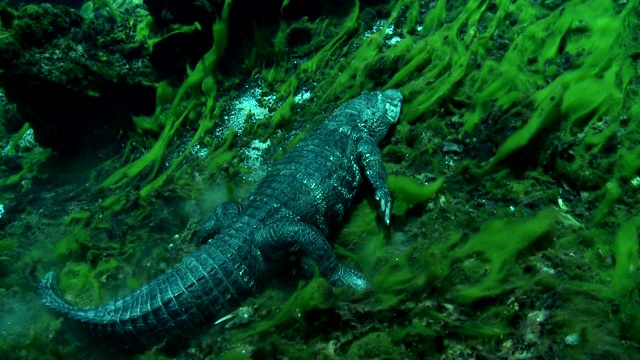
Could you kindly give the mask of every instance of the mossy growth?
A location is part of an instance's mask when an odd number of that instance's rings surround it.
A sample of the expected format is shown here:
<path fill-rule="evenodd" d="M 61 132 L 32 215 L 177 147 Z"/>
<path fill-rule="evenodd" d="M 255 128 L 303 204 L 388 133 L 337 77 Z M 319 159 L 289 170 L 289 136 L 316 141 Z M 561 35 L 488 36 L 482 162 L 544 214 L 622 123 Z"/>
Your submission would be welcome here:
<path fill-rule="evenodd" d="M 367 335 L 351 344 L 346 355 L 346 359 L 362 359 L 366 358 L 370 359 L 377 358 L 397 358 L 397 349 L 395 345 L 393 345 L 392 340 L 387 332 L 374 332 Z"/>
<path fill-rule="evenodd" d="M 54 257 L 59 260 L 64 259 L 74 259 L 79 260 L 83 253 L 80 248 L 89 244 L 88 233 L 83 227 L 76 227 L 74 230 L 57 242 L 54 248 Z"/>
<path fill-rule="evenodd" d="M 339 103 L 365 90 L 399 88 L 405 97 L 400 122 L 384 154 L 394 198 L 394 216 L 388 229 L 381 223 L 375 201 L 367 199 L 354 207 L 335 243 L 339 261 L 362 270 L 371 281 L 372 290 L 352 300 L 317 277 L 290 291 L 278 288 L 248 301 L 257 308 L 246 325 L 229 324 L 207 340 L 216 347 L 195 346 L 183 356 L 212 356 L 242 348 L 257 357 L 344 358 L 350 356 L 425 358 L 487 357 L 594 358 L 633 359 L 638 352 L 638 223 L 640 148 L 639 68 L 634 40 L 638 38 L 638 2 L 585 1 L 551 2 L 473 0 L 465 2 L 435 1 L 427 8 L 417 1 L 397 0 L 371 11 L 357 3 L 343 18 L 310 20 L 295 25 L 283 20 L 272 45 L 269 36 L 260 35 L 273 58 L 261 63 L 258 56 L 245 63 L 253 75 L 262 74 L 264 91 L 277 94 L 278 114 L 242 134 L 231 131 L 214 141 L 209 133 L 225 110 L 218 104 L 240 81 L 226 78 L 215 70 L 228 29 L 223 22 L 216 30 L 219 48 L 208 52 L 175 93 L 158 94 L 160 134 L 155 148 L 144 160 L 130 143 L 121 158 L 134 164 L 104 186 L 99 199 L 87 196 L 65 226 L 88 227 L 71 237 L 57 236 L 63 261 L 73 260 L 59 277 L 69 300 L 88 306 L 111 297 L 99 293 L 121 273 L 128 274 L 121 254 L 136 248 L 135 264 L 150 262 L 143 249 L 154 249 L 153 260 L 164 266 L 190 249 L 182 239 L 170 242 L 180 251 L 169 250 L 162 236 L 179 231 L 159 220 L 184 216 L 183 227 L 195 217 L 181 215 L 182 199 L 198 199 L 198 179 L 220 177 L 232 183 L 243 145 L 254 139 L 271 139 L 277 154 L 284 146 L 279 139 L 299 139 Z M 9 270 L 24 269 L 15 277 L 32 284 L 30 270 L 45 271 L 52 258 L 31 251 Z M 286 35 L 292 26 L 304 26 L 313 37 L 297 57 Z M 438 200 L 419 207 L 433 192 L 416 181 L 446 178 L 446 187 L 438 179 Z M 28 239 L 48 239 L 13 229 L 11 244 L 28 244 Z M 291 101 L 301 88 L 313 89 L 314 102 L 295 103 Z M 197 145 L 211 147 L 207 156 L 189 162 L 187 153 Z M 102 244 L 94 238 L 115 235 L 128 240 Z M 119 280 L 135 288 L 147 274 Z M 386 15 L 382 22 L 365 21 L 373 13 Z M 187 134 L 187 146 L 177 146 L 175 139 Z M 115 164 L 111 162 L 98 171 L 97 180 Z M 42 203 L 42 209 L 54 209 L 56 204 Z M 32 220 L 32 228 L 48 223 Z M 133 228 L 147 236 L 132 236 Z M 289 134 L 303 128 L 299 136 Z"/>
<path fill-rule="evenodd" d="M 272 317 L 258 322 L 242 332 L 241 336 L 251 336 L 276 327 L 287 324 L 292 321 L 299 321 L 304 322 L 307 314 L 313 310 L 328 308 L 333 306 L 336 300 L 335 295 L 331 287 L 325 279 L 321 278 L 316 274 L 312 280 L 307 284 L 302 284 L 280 308 L 277 313 Z"/>
<path fill-rule="evenodd" d="M 500 220 L 490 221 L 483 225 L 479 232 L 471 236 L 468 242 L 453 251 L 452 256 L 455 260 L 467 262 L 463 267 L 469 278 L 475 278 L 482 274 L 475 285 L 468 284 L 460 286 L 454 291 L 454 295 L 457 300 L 463 302 L 469 302 L 493 296 L 518 286 L 523 286 L 519 281 L 523 281 L 521 276 L 513 272 L 518 270 L 513 267 L 517 255 L 535 242 L 543 240 L 554 229 L 557 216 L 556 212 L 552 210 L 545 210 L 529 221 L 511 222 Z M 482 254 L 482 260 L 476 260 L 469 255 L 475 254 Z M 483 260 L 488 262 L 483 264 Z"/>
<path fill-rule="evenodd" d="M 618 230 L 612 248 L 615 259 L 615 265 L 609 275 L 611 281 L 606 290 L 604 290 L 598 295 L 605 299 L 616 300 L 625 303 L 629 302 L 633 303 L 636 299 L 628 297 L 637 289 L 640 279 L 637 269 L 640 268 L 640 261 L 638 235 L 640 228 L 640 218 L 637 217 L 622 224 Z"/>
<path fill-rule="evenodd" d="M 8 238 L 3 236 L 0 240 L 0 271 L 3 272 L 9 268 L 11 264 L 11 256 L 14 250 L 18 244 L 18 240 L 14 238 Z"/>
<path fill-rule="evenodd" d="M 100 303 L 102 299 L 100 294 L 103 288 L 102 284 L 105 277 L 115 272 L 116 268 L 123 266 L 114 258 L 108 260 L 99 262 L 96 266 L 92 266 L 86 263 L 76 262 L 69 262 L 60 273 L 60 288 L 67 298 L 83 299 L 83 307 L 95 305 Z"/>
<path fill-rule="evenodd" d="M 212 30 L 214 41 L 212 48 L 206 53 L 189 74 L 176 93 L 167 115 L 167 120 L 158 139 L 151 149 L 139 158 L 119 169 L 109 177 L 101 184 L 102 188 L 122 187 L 129 185 L 144 172 L 149 172 L 147 183 L 141 190 L 141 196 L 145 197 L 158 188 L 173 172 L 205 131 L 209 130 L 216 120 L 215 115 L 219 115 L 219 105 L 212 100 L 215 98 L 214 71 L 224 52 L 228 41 L 228 24 L 231 1 L 227 0 L 224 5 L 221 19 L 215 22 Z M 174 160 L 169 168 L 160 177 L 156 178 L 158 172 L 166 150 L 170 142 L 180 128 L 183 121 L 189 117 L 196 106 L 203 101 L 202 95 L 204 90 L 206 107 L 198 129 L 187 148 L 178 159 Z M 166 94 L 168 91 L 162 83 L 158 88 L 158 100 L 163 101 L 167 98 Z M 188 94 L 192 95 L 184 107 L 183 101 Z M 181 114 L 178 109 L 184 109 Z M 155 116 L 161 116 L 157 111 Z"/>
<path fill-rule="evenodd" d="M 391 175 L 388 179 L 389 190 L 394 195 L 394 201 L 392 205 L 392 212 L 394 215 L 401 216 L 405 215 L 406 211 L 415 205 L 426 201 L 432 198 L 444 182 L 444 178 L 440 178 L 431 184 L 422 184 L 415 179 L 410 177 Z"/>

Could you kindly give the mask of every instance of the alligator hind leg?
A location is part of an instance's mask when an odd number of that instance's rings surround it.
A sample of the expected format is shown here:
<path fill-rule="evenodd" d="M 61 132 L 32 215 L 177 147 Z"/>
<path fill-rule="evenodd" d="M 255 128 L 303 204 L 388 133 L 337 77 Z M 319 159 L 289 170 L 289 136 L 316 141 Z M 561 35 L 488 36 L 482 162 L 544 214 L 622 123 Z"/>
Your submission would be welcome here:
<path fill-rule="evenodd" d="M 332 249 L 320 231 L 311 226 L 295 221 L 288 221 L 271 225 L 257 235 L 257 247 L 268 261 L 281 262 L 284 256 L 291 254 L 300 258 L 302 267 L 306 274 L 312 275 L 314 263 L 319 270 L 320 275 L 327 279 L 333 287 L 347 286 L 356 290 L 363 290 L 369 287 L 369 283 L 363 274 L 338 262 Z"/>
<path fill-rule="evenodd" d="M 225 201 L 217 206 L 213 213 L 196 231 L 192 237 L 193 241 L 202 245 L 219 233 L 224 228 L 228 226 L 234 222 L 240 214 L 242 210 L 242 204 L 234 201 Z"/>

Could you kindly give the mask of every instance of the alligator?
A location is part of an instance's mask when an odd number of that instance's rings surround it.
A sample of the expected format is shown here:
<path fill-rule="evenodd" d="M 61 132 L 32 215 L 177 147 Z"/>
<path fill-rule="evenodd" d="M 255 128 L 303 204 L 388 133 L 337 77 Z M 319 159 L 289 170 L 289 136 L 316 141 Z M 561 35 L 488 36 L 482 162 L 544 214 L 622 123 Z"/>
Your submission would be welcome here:
<path fill-rule="evenodd" d="M 340 264 L 326 239 L 330 232 L 338 227 L 365 178 L 371 183 L 383 222 L 389 226 L 391 214 L 391 195 L 386 184 L 386 174 L 378 144 L 399 117 L 403 96 L 396 90 L 367 92 L 343 104 L 311 132 L 290 152 L 274 163 L 243 204 L 231 201 L 222 203 L 195 233 L 194 238 L 202 243 L 199 249 L 163 274 L 129 294 L 99 306 L 84 308 L 76 307 L 63 298 L 56 284 L 53 272 L 46 273 L 40 284 L 39 293 L 47 306 L 84 325 L 92 335 L 121 350 L 138 352 L 160 345 L 183 342 L 237 308 L 269 280 L 269 273 L 295 258 L 304 274 L 311 275 L 316 271 L 334 287 L 344 286 L 360 291 L 370 286 L 365 276 L 356 270 Z"/>

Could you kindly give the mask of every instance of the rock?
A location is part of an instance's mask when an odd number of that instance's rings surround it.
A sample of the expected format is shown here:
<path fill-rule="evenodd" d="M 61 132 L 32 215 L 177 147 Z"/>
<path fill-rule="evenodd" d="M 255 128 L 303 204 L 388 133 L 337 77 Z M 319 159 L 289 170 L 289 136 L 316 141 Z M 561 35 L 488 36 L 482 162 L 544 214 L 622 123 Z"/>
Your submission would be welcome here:
<path fill-rule="evenodd" d="M 94 15 L 89 22 L 75 10 L 62 6 L 46 4 L 22 6 L 16 10 L 6 7 L 0 8 L 0 69 L 0 85 L 4 90 L 7 99 L 16 105 L 18 115 L 33 128 L 36 141 L 41 145 L 62 153 L 71 153 L 81 150 L 93 150 L 113 143 L 125 128 L 132 126 L 131 114 L 151 114 L 154 110 L 155 87 L 148 85 L 156 80 L 150 64 L 146 61 L 145 48 L 135 43 L 135 27 L 126 27 L 123 22 L 117 23 L 107 16 Z"/>

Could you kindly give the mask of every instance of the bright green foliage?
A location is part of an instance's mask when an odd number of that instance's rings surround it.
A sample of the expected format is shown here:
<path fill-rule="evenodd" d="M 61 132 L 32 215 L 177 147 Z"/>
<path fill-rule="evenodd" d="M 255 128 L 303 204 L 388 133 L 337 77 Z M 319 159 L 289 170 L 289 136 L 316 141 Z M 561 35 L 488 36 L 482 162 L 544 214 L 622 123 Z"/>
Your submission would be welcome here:
<path fill-rule="evenodd" d="M 638 176 L 637 173 L 640 168 L 640 145 L 636 145 L 633 149 L 629 150 L 625 149 L 621 149 L 618 153 L 617 162 L 618 168 L 616 169 L 618 177 L 624 177 L 628 179 Z"/>
<path fill-rule="evenodd" d="M 166 82 L 161 82 L 156 85 L 156 110 L 153 116 L 146 116 L 142 115 L 138 116 L 132 115 L 133 122 L 137 130 L 141 132 L 152 132 L 158 134 L 161 132 L 166 125 L 166 118 L 162 116 L 162 112 L 165 106 L 172 104 L 175 96 L 173 88 Z"/>
<path fill-rule="evenodd" d="M 324 91 L 325 95 L 322 99 L 323 102 L 329 101 L 329 99 L 337 94 L 342 98 L 347 99 L 358 96 L 361 88 L 365 88 L 370 85 L 370 80 L 365 77 L 366 72 L 366 68 L 373 65 L 380 53 L 381 49 L 382 40 L 379 35 L 373 35 L 351 56 L 354 60 L 349 67 L 344 68 L 331 81 L 326 83 L 328 88 Z M 407 41 L 405 45 L 410 45 Z"/>
<path fill-rule="evenodd" d="M 104 208 L 108 214 L 119 212 L 126 205 L 127 199 L 126 194 L 118 193 L 108 197 L 100 204 L 102 208 Z"/>
<path fill-rule="evenodd" d="M 366 250 L 360 253 L 358 257 L 365 257 L 365 254 L 375 255 L 375 270 L 373 271 L 372 282 L 379 301 L 377 305 L 379 309 L 384 309 L 391 308 L 406 300 L 416 290 L 422 289 L 430 278 L 430 272 L 425 269 L 420 269 L 412 265 L 409 253 L 393 254 L 386 254 L 387 249 L 382 242 L 372 242 Z M 375 252 L 371 252 L 371 247 L 378 245 Z"/>
<path fill-rule="evenodd" d="M 136 25 L 136 32 L 135 39 L 137 43 L 140 43 L 149 41 L 149 37 L 154 23 L 152 17 L 146 16 L 140 23 Z"/>
<path fill-rule="evenodd" d="M 296 102 L 293 94 L 291 94 L 286 100 L 283 105 L 279 107 L 272 117 L 272 125 L 274 129 L 275 129 L 283 125 L 283 121 L 284 122 L 291 120 L 292 116 L 292 109 Z"/>
<path fill-rule="evenodd" d="M 500 64 L 491 66 L 506 69 L 498 78 L 487 78 L 478 83 L 478 88 L 486 88 L 479 96 L 478 109 L 474 116 L 466 119 L 467 130 L 471 130 L 479 121 L 479 117 L 491 104 L 490 99 L 500 99 L 497 104 L 505 108 L 516 105 L 514 101 L 530 95 L 536 110 L 521 129 L 505 141 L 483 171 L 490 171 L 494 165 L 529 144 L 541 131 L 562 121 L 568 134 L 576 134 L 592 119 L 599 119 L 603 114 L 620 112 L 623 97 L 617 87 L 620 72 L 625 66 L 628 53 L 614 45 L 625 39 L 627 28 L 624 21 L 630 14 L 628 10 L 616 15 L 612 3 L 605 1 L 578 2 L 570 3 L 544 20 L 527 27 L 526 32 L 509 50 Z M 586 49 L 590 49 L 580 60 L 579 67 L 559 74 L 544 74 L 547 63 L 556 57 L 562 45 L 567 53 L 577 56 Z M 558 75 L 552 82 L 534 93 L 534 88 L 545 84 L 545 75 Z M 524 71 L 527 67 L 526 62 L 537 57 L 539 63 L 528 72 Z M 595 12 L 602 16 L 590 21 L 583 20 Z M 513 86 L 517 86 L 512 96 L 503 91 Z"/>
<path fill-rule="evenodd" d="M 313 56 L 311 59 L 304 62 L 301 67 L 302 71 L 314 73 L 324 68 L 331 57 L 338 57 L 346 51 L 347 47 L 343 46 L 348 39 L 348 38 L 357 28 L 357 20 L 359 13 L 359 2 L 356 0 L 355 5 L 347 17 L 344 19 L 343 24 L 331 41 Z"/>
<path fill-rule="evenodd" d="M 235 156 L 235 151 L 231 147 L 234 137 L 235 132 L 231 127 L 225 136 L 224 141 L 220 146 L 216 146 L 217 150 L 209 155 L 207 159 L 207 171 L 214 173 L 218 172 L 224 164 L 229 163 L 231 159 Z"/>
<path fill-rule="evenodd" d="M 608 291 L 600 296 L 613 300 L 621 300 L 637 289 L 640 283 L 640 275 L 638 271 L 640 268 L 640 263 L 638 233 L 640 229 L 640 218 L 637 217 L 621 225 L 616 235 L 613 246 L 613 250 L 616 261 Z"/>
<path fill-rule="evenodd" d="M 18 173 L 10 176 L 5 180 L 3 185 L 15 185 L 19 183 L 22 177 L 28 173 L 28 169 L 25 168 Z"/>
<path fill-rule="evenodd" d="M 181 116 L 173 121 L 167 122 L 158 140 L 150 150 L 137 160 L 125 166 L 114 173 L 101 184 L 101 187 L 119 187 L 127 185 L 130 181 L 144 171 L 152 167 L 150 177 L 153 178 L 159 169 L 164 151 L 180 126 L 195 104 L 192 101 L 190 105 L 187 109 Z M 174 107 L 172 106 L 171 116 L 174 112 Z"/>
<path fill-rule="evenodd" d="M 282 12 L 284 8 L 288 5 L 289 1 L 290 0 L 283 0 L 282 4 L 280 9 L 281 11 Z"/>
<path fill-rule="evenodd" d="M 138 116 L 133 115 L 132 118 L 133 123 L 138 131 L 141 132 L 160 133 L 163 128 L 162 119 L 157 116 L 146 116 L 142 115 Z"/>
<path fill-rule="evenodd" d="M 394 215 L 403 216 L 406 212 L 408 210 L 415 205 L 426 201 L 432 198 L 444 182 L 444 178 L 440 178 L 431 184 L 422 184 L 413 178 L 400 176 L 391 175 L 388 179 L 388 186 L 394 198 L 394 202 L 392 205 L 392 212 Z"/>
<path fill-rule="evenodd" d="M 554 91 L 552 87 L 548 87 L 549 93 L 539 93 L 539 97 L 535 102 L 536 112 L 530 120 L 520 129 L 503 143 L 488 163 L 481 169 L 481 173 L 485 174 L 493 170 L 495 165 L 524 147 L 532 141 L 532 139 L 544 129 L 549 126 L 558 119 L 560 115 L 559 108 L 561 96 Z"/>
<path fill-rule="evenodd" d="M 7 148 L 6 149 L 6 155 L 11 156 L 15 154 L 15 149 L 18 143 L 23 137 L 30 128 L 30 125 L 27 123 L 25 123 L 18 133 L 12 136 L 11 140 Z"/>
<path fill-rule="evenodd" d="M 84 17 L 91 19 L 96 12 L 104 12 L 108 14 L 113 17 L 117 21 L 121 21 L 122 15 L 118 8 L 114 5 L 115 1 L 111 0 L 91 0 L 84 3 L 80 11 Z M 126 1 L 120 3 L 120 5 L 126 4 Z"/>
<path fill-rule="evenodd" d="M 60 240 L 56 245 L 54 249 L 54 257 L 57 259 L 67 259 L 74 258 L 78 259 L 79 254 L 78 251 L 80 249 L 80 245 L 89 243 L 88 234 L 83 228 L 78 228 L 74 231 L 73 231 Z"/>
<path fill-rule="evenodd" d="M 30 159 L 25 159 L 22 164 L 23 168 L 15 174 L 13 170 L 11 175 L 6 174 L 4 179 L 0 180 L 0 185 L 5 186 L 13 186 L 18 184 L 28 175 L 33 172 L 38 162 L 39 158 L 46 158 L 46 154 L 37 154 L 40 152 L 34 152 Z M 31 127 L 28 123 L 25 123 L 19 131 L 11 137 L 9 142 L 2 151 L 2 156 L 9 158 L 17 156 L 17 152 L 21 147 L 21 141 L 24 139 L 25 135 Z M 0 120 L 2 120 L 1 116 Z"/>
<path fill-rule="evenodd" d="M 599 206 L 593 213 L 593 221 L 596 223 L 600 221 L 611 209 L 616 201 L 619 199 L 622 194 L 620 187 L 617 181 L 613 180 L 604 185 L 606 186 L 600 191 L 604 193 L 603 199 Z"/>
<path fill-rule="evenodd" d="M 156 112 L 158 112 L 161 107 L 172 103 L 174 99 L 175 95 L 172 87 L 166 82 L 162 82 L 157 85 L 156 96 L 156 106 L 157 108 Z"/>
<path fill-rule="evenodd" d="M 534 243 L 545 239 L 554 228 L 558 214 L 552 210 L 544 210 L 533 219 L 514 221 L 493 220 L 487 223 L 465 243 L 460 243 L 460 236 L 454 236 L 449 240 L 422 250 L 421 262 L 409 261 L 416 249 L 409 249 L 402 253 L 384 254 L 388 251 L 381 237 L 369 238 L 355 257 L 366 273 L 373 274 L 373 282 L 380 298 L 382 308 L 390 307 L 405 297 L 429 284 L 433 284 L 446 276 L 452 276 L 452 263 L 461 262 L 462 270 L 467 278 L 477 279 L 474 284 L 459 285 L 454 291 L 455 298 L 461 302 L 470 302 L 495 296 L 522 284 L 515 263 L 516 257 Z M 375 259 L 374 263 L 367 263 L 367 259 Z M 471 255 L 481 255 L 477 259 Z"/>
<path fill-rule="evenodd" d="M 136 41 L 141 42 L 145 42 L 150 49 L 157 43 L 173 35 L 181 33 L 192 33 L 196 31 L 203 31 L 199 23 L 195 21 L 192 25 L 172 24 L 166 28 L 162 35 L 154 37 L 149 37 L 151 29 L 154 25 L 153 19 L 150 17 L 146 17 L 144 21 L 139 24 L 136 29 Z"/>
<path fill-rule="evenodd" d="M 347 256 L 355 257 L 360 267 L 367 274 L 372 274 L 375 263 L 375 259 L 384 243 L 384 233 L 380 227 L 376 224 L 376 219 L 378 214 L 375 208 L 378 204 L 364 202 L 357 205 L 351 213 L 349 221 L 341 231 L 337 241 L 338 245 L 336 251 Z M 349 253 L 346 249 L 351 251 L 357 250 L 358 254 Z"/>
<path fill-rule="evenodd" d="M 319 277 L 317 272 L 313 279 L 307 284 L 300 286 L 299 288 L 279 310 L 277 314 L 270 318 L 257 323 L 250 328 L 243 332 L 241 336 L 251 336 L 289 322 L 294 321 L 292 320 L 305 322 L 305 316 L 310 310 L 327 308 L 333 305 L 335 301 L 335 296 L 331 287 L 325 279 Z"/>
<path fill-rule="evenodd" d="M 165 150 L 185 119 L 195 107 L 197 98 L 195 96 L 200 93 L 203 84 L 212 77 L 216 65 L 225 50 L 228 39 L 227 25 L 231 6 L 231 0 L 226 0 L 221 20 L 216 22 L 213 27 L 214 39 L 213 47 L 202 58 L 178 90 L 168 114 L 168 119 L 163 130 L 154 146 L 140 158 L 118 170 L 102 183 L 100 187 L 120 187 L 128 184 L 144 171 L 150 170 L 150 182 L 141 191 L 141 196 L 145 197 L 158 188 L 178 166 L 179 161 L 174 160 L 168 170 L 158 178 L 154 178 L 159 169 Z M 206 130 L 210 129 L 215 121 L 215 109 L 220 107 L 212 102 L 208 102 L 204 117 L 201 121 L 200 126 L 190 144 L 179 159 L 181 161 Z M 182 114 L 178 117 L 178 109 L 189 90 L 194 93 L 194 98 L 188 101 L 188 105 Z M 207 93 L 209 99 L 213 99 L 215 94 Z M 216 89 L 209 85 L 207 89 Z"/>
<path fill-rule="evenodd" d="M 480 254 L 489 263 L 483 264 L 473 264 L 467 272 L 482 273 L 487 273 L 477 284 L 462 286 L 455 292 L 455 296 L 459 301 L 468 302 L 497 295 L 520 284 L 508 280 L 513 277 L 512 271 L 516 271 L 513 266 L 517 255 L 523 250 L 534 242 L 541 239 L 553 229 L 557 216 L 555 212 L 550 210 L 545 210 L 529 221 L 520 221 L 512 223 L 505 220 L 493 220 L 483 225 L 479 232 L 470 237 L 468 242 L 454 251 L 452 257 L 459 260 L 469 259 L 471 254 Z"/>
<path fill-rule="evenodd" d="M 115 272 L 117 268 L 121 266 L 117 260 L 113 258 L 105 261 L 102 261 L 94 267 L 86 263 L 74 262 L 69 262 L 60 273 L 60 289 L 67 297 L 74 298 L 83 298 L 86 306 L 95 305 L 99 303 L 100 299 L 101 283 L 104 277 Z"/>
<path fill-rule="evenodd" d="M 197 225 L 184 203 L 198 202 L 204 184 L 217 180 L 236 185 L 241 150 L 253 139 L 271 140 L 276 159 L 293 146 L 335 106 L 365 90 L 399 88 L 405 98 L 400 123 L 390 134 L 390 144 L 383 152 L 394 202 L 391 227 L 382 225 L 375 200 L 369 198 L 352 208 L 334 247 L 340 261 L 363 271 L 372 283 L 372 291 L 350 300 L 318 277 L 292 291 L 274 290 L 247 301 L 256 308 L 247 325 L 219 324 L 205 346 L 193 348 L 198 357 L 216 356 L 224 350 L 231 359 L 245 356 L 230 350 L 251 347 L 253 357 L 328 358 L 444 358 L 492 356 L 502 358 L 634 358 L 640 349 L 638 217 L 640 200 L 640 112 L 637 44 L 639 24 L 638 1 L 581 0 L 566 2 L 515 0 L 434 1 L 427 7 L 421 1 L 395 0 L 374 10 L 389 19 L 369 35 L 371 10 L 357 3 L 338 18 L 280 20 L 271 32 L 256 27 L 255 44 L 243 63 L 262 83 L 264 95 L 275 95 L 278 108 L 271 117 L 214 141 L 209 133 L 226 109 L 219 103 L 243 81 L 220 74 L 216 70 L 229 40 L 229 1 L 213 29 L 214 43 L 175 93 L 159 86 L 156 117 L 138 125 L 158 134 L 152 149 L 138 158 L 131 142 L 121 158 L 130 163 L 106 180 L 100 191 L 74 205 L 61 234 L 30 233 L 48 223 L 35 217 L 28 226 L 7 236 L 11 257 L 34 239 L 52 240 L 54 252 L 44 253 L 51 245 L 30 249 L 20 263 L 2 268 L 19 268 L 7 283 L 23 281 L 34 268 L 42 274 L 57 260 L 69 263 L 60 276 L 63 293 L 88 305 L 111 297 L 97 293 L 116 278 L 134 288 L 157 273 L 156 264 L 169 265 L 191 251 L 185 239 L 168 240 L 174 234 Z M 305 45 L 290 44 L 292 29 L 304 29 L 312 38 Z M 203 160 L 185 161 L 196 145 L 211 148 Z M 294 103 L 300 88 L 312 89 L 314 101 Z M 123 268 L 125 259 L 145 270 L 130 277 Z M 413 206 L 430 199 L 437 190 L 441 198 L 427 206 Z M 181 217 L 176 226 L 163 227 L 162 220 Z M 98 179 L 114 164 L 107 163 L 92 176 Z M 282 1 L 276 5 L 286 12 L 295 2 Z M 127 234 L 123 240 L 104 240 L 111 234 Z M 29 170 L 21 173 L 13 182 L 28 180 Z M 417 179 L 440 179 L 424 186 Z M 453 154 L 444 141 L 459 145 Z M 139 34 L 146 39 L 150 29 L 142 27 Z M 175 138 L 191 139 L 178 146 Z M 137 142 L 150 134 L 137 134 Z M 580 343 L 570 346 L 567 337 Z"/>

